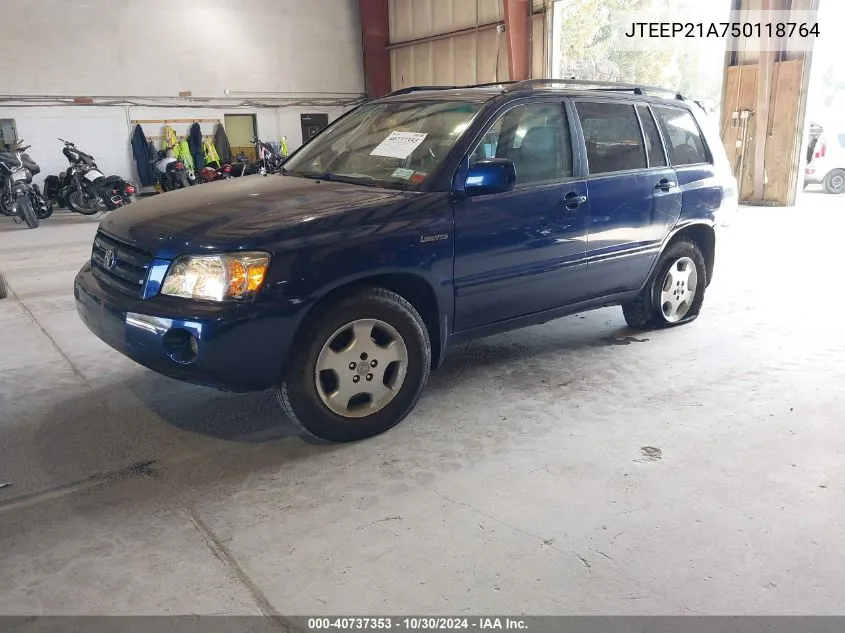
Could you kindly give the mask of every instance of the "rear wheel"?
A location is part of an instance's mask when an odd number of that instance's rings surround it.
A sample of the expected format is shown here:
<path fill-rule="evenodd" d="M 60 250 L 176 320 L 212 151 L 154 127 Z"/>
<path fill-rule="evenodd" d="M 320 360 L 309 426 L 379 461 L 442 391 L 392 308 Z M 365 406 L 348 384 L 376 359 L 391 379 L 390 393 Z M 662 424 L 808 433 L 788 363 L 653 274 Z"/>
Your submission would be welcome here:
<path fill-rule="evenodd" d="M 706 284 L 706 267 L 703 255 L 695 243 L 685 240 L 681 240 L 671 245 L 663 254 L 652 276 L 639 295 L 635 300 L 622 306 L 625 319 L 629 326 L 636 329 L 653 329 L 678 325 L 692 321 L 698 316 L 703 303 Z"/>
<path fill-rule="evenodd" d="M 387 431 L 406 417 L 416 404 L 429 373 L 431 361 L 430 341 L 423 321 L 416 309 L 401 296 L 382 288 L 370 288 L 335 304 L 321 316 L 310 330 L 298 339 L 302 341 L 292 352 L 286 376 L 278 389 L 279 402 L 288 417 L 311 435 L 327 441 L 342 442 L 361 440 Z"/>
<path fill-rule="evenodd" d="M 825 178 L 823 183 L 825 191 L 830 194 L 840 194 L 845 193 L 845 169 L 835 169 L 828 173 Z"/>
<path fill-rule="evenodd" d="M 29 228 L 33 229 L 39 226 L 40 222 L 34 210 L 30 199 L 28 193 L 23 193 L 17 196 L 17 206 L 20 217 L 24 220 Z"/>

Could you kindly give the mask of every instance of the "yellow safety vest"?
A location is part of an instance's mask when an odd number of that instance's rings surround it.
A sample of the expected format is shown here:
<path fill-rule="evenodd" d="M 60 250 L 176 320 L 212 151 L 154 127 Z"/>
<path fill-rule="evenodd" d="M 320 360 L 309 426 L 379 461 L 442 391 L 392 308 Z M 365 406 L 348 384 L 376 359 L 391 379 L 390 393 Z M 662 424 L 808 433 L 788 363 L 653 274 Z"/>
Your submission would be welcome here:
<path fill-rule="evenodd" d="M 203 149 L 205 161 L 207 164 L 212 162 L 216 163 L 220 166 L 220 158 L 213 144 L 210 140 L 207 139 L 203 141 Z"/>
<path fill-rule="evenodd" d="M 164 129 L 164 137 L 162 141 L 162 149 L 166 149 L 172 146 L 175 154 L 177 152 L 178 140 L 175 132 L 171 126 L 166 125 Z"/>
<path fill-rule="evenodd" d="M 176 157 L 184 162 L 185 166 L 188 171 L 194 171 L 194 163 L 187 140 L 183 140 L 178 143 L 176 150 Z"/>

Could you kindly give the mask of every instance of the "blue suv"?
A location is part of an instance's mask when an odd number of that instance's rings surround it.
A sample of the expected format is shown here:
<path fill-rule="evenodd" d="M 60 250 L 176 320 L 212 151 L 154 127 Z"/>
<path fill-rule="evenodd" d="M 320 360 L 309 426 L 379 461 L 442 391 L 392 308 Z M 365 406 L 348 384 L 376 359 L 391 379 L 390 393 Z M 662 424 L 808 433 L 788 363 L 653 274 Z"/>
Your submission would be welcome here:
<path fill-rule="evenodd" d="M 90 260 L 77 275 L 74 290 L 78 314 L 94 334 L 136 362 L 175 379 L 237 392 L 274 388 L 286 414 L 312 435 L 331 441 L 351 441 L 379 434 L 397 424 L 414 408 L 431 369 L 440 366 L 450 344 L 604 306 L 621 305 L 627 324 L 638 329 L 674 326 L 696 319 L 713 275 L 717 216 L 736 207 L 737 189 L 716 128 L 696 104 L 660 89 L 591 82 L 530 80 L 489 86 L 407 88 L 348 112 L 292 155 L 279 175 L 243 177 L 160 195 L 106 215 L 97 232 Z"/>

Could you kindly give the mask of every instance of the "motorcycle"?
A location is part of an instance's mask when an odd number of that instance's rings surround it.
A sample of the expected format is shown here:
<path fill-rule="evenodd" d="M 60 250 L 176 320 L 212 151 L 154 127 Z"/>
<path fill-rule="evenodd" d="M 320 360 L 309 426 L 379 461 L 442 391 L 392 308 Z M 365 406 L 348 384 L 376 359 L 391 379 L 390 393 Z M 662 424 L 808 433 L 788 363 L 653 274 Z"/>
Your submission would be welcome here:
<path fill-rule="evenodd" d="M 258 173 L 267 174 L 271 174 L 280 173 L 282 166 L 286 159 L 281 154 L 274 150 L 270 144 L 254 137 L 253 142 L 256 148 L 256 154 L 258 157 Z"/>
<path fill-rule="evenodd" d="M 64 174 L 59 176 L 59 183 L 45 181 L 45 187 L 51 194 L 58 183 L 58 190 L 56 197 L 60 205 L 65 205 L 73 211 L 86 215 L 91 215 L 104 210 L 113 210 L 131 203 L 136 190 L 134 185 L 117 175 L 106 176 L 99 170 L 93 156 L 78 149 L 75 144 L 60 138 L 64 145 L 62 152 L 71 165 Z"/>
<path fill-rule="evenodd" d="M 33 176 L 40 172 L 40 168 L 25 152 L 31 146 L 22 146 L 20 141 L 19 148 L 0 152 L 0 213 L 7 216 L 14 217 L 26 223 L 29 228 L 38 228 L 41 219 L 45 219 L 52 215 L 52 206 L 47 203 L 43 197 L 39 188 L 32 181 Z"/>
<path fill-rule="evenodd" d="M 254 162 L 251 162 L 244 152 L 240 152 L 236 158 L 236 163 L 232 165 L 231 177 L 240 177 L 259 173 L 260 169 L 260 165 L 258 161 Z"/>
<path fill-rule="evenodd" d="M 214 162 L 209 164 L 208 164 L 201 170 L 199 175 L 201 183 L 206 183 L 218 180 L 229 179 L 233 177 L 234 166 L 228 163 L 221 165 L 218 163 Z"/>
<path fill-rule="evenodd" d="M 170 146 L 157 151 L 154 159 L 151 161 L 157 173 L 156 184 L 156 188 L 163 192 L 189 187 L 192 183 L 183 161 L 176 158 L 168 154 L 173 150 L 174 146 Z"/>
<path fill-rule="evenodd" d="M 286 159 L 277 152 L 273 148 L 269 143 L 264 142 L 257 138 L 253 138 L 253 143 L 256 149 L 257 161 L 250 162 L 249 158 L 242 152 L 237 155 L 236 162 L 232 167 L 231 177 L 239 177 L 256 174 L 271 174 L 280 173 L 282 166 Z"/>

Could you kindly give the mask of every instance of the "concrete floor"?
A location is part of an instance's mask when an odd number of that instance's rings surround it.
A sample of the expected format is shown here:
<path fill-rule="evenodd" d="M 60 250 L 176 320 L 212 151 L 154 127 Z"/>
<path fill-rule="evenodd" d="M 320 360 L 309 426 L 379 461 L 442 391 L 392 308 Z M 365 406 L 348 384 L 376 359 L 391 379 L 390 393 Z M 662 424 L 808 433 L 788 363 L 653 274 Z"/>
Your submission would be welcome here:
<path fill-rule="evenodd" d="M 88 255 L 96 221 L 59 213 L 34 232 L 0 221 L 0 264 L 15 295 L 0 302 L 0 479 L 13 485 L 0 489 L 0 614 L 346 613 L 707 614 L 840 614 L 845 600 L 845 459 L 845 365 L 840 288 L 845 199 L 808 193 L 798 209 L 745 209 L 720 239 L 716 276 L 698 322 L 665 332 L 637 334 L 626 331 L 619 308 L 602 310 L 462 346 L 433 376 L 416 411 L 401 426 L 380 437 L 355 445 L 317 446 L 298 438 L 276 410 L 271 394 L 231 395 L 178 383 L 141 368 L 99 342 L 80 322 L 73 307 L 71 279 Z"/>

